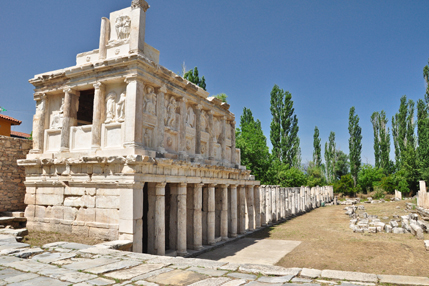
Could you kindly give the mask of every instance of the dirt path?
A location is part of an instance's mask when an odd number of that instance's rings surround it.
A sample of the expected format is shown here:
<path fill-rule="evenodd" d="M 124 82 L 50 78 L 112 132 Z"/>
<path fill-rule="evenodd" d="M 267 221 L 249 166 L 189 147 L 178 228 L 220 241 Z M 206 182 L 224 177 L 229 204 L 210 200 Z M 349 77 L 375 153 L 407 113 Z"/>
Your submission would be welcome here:
<path fill-rule="evenodd" d="M 295 218 L 280 225 L 267 229 L 252 236 L 256 238 L 264 238 L 303 241 L 300 245 L 280 260 L 277 265 L 285 267 L 301 267 L 321 269 L 329 269 L 364 272 L 370 273 L 421 276 L 429 276 L 429 252 L 426 252 L 423 241 L 417 239 L 410 234 L 389 234 L 385 233 L 369 234 L 354 233 L 349 227 L 349 217 L 345 215 L 344 206 L 329 206 L 314 210 L 307 214 Z M 380 216 L 404 215 L 408 213 L 404 211 L 405 201 L 400 202 L 379 204 L 364 204 L 368 214 L 376 214 Z M 429 235 L 425 234 L 425 239 L 429 239 Z M 395 208 L 400 205 L 400 209 Z"/>

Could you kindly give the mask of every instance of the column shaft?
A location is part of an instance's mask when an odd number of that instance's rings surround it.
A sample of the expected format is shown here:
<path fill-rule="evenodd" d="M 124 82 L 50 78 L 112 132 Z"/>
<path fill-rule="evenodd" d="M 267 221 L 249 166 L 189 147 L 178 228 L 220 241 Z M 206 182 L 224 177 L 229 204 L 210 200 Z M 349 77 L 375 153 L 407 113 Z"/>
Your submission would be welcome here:
<path fill-rule="evenodd" d="M 231 130 L 231 156 L 230 161 L 231 159 L 231 163 L 234 167 L 237 164 L 236 159 L 236 143 L 235 130 L 235 126 L 236 122 L 234 121 L 232 121 L 230 126 Z"/>
<path fill-rule="evenodd" d="M 136 75 L 131 75 L 126 78 L 125 81 L 127 84 L 126 90 L 125 109 L 125 145 L 127 146 L 134 147 L 141 146 L 143 141 L 143 128 L 142 121 L 143 107 L 144 85 Z"/>
<path fill-rule="evenodd" d="M 201 105 L 197 105 L 195 109 L 196 117 L 196 122 L 195 126 L 196 130 L 195 143 L 195 153 L 196 155 L 200 155 L 201 153 Z"/>
<path fill-rule="evenodd" d="M 78 99 L 79 96 L 77 91 L 68 88 L 64 90 L 65 94 L 64 99 L 64 112 L 63 123 L 61 133 L 61 151 L 65 152 L 69 151 L 70 130 L 71 126 L 75 126 L 77 123 Z"/>
<path fill-rule="evenodd" d="M 224 115 L 221 119 L 221 134 L 220 138 L 221 152 L 221 160 L 224 164 L 226 161 L 226 118 Z"/>
<path fill-rule="evenodd" d="M 237 235 L 237 187 L 236 185 L 232 185 L 230 186 L 231 196 L 231 200 L 230 204 L 231 212 L 231 231 L 230 236 L 232 237 L 236 237 Z"/>
<path fill-rule="evenodd" d="M 101 145 L 101 133 L 102 123 L 104 122 L 105 108 L 105 86 L 101 83 L 98 82 L 93 85 L 95 90 L 94 93 L 93 114 L 92 135 L 92 139 L 91 146 L 93 150 L 99 149 Z"/>
<path fill-rule="evenodd" d="M 228 240 L 228 198 L 227 200 L 228 194 L 228 185 L 221 185 L 221 195 L 222 199 L 221 212 L 221 230 L 220 232 L 222 241 L 223 240 Z"/>
<path fill-rule="evenodd" d="M 165 255 L 165 187 L 166 183 L 156 183 L 156 192 L 155 215 L 155 247 L 157 255 Z"/>
<path fill-rule="evenodd" d="M 255 225 L 254 222 L 255 222 L 254 217 L 254 199 L 253 186 L 247 186 L 247 196 L 248 222 L 248 229 L 250 230 L 254 230 Z"/>
<path fill-rule="evenodd" d="M 255 228 L 260 228 L 261 226 L 261 205 L 260 194 L 260 190 L 259 186 L 255 186 L 254 189 L 254 197 L 255 215 Z"/>
<path fill-rule="evenodd" d="M 211 184 L 208 187 L 208 209 L 207 222 L 208 224 L 207 229 L 208 243 L 211 245 L 215 244 L 215 185 Z"/>
<path fill-rule="evenodd" d="M 209 140 L 208 145 L 209 143 L 208 150 L 209 159 L 212 160 L 214 159 L 214 142 L 215 138 L 214 133 L 214 128 L 213 111 L 210 111 L 208 112 L 209 116 Z"/>
<path fill-rule="evenodd" d="M 186 214 L 186 199 L 187 185 L 186 183 L 182 183 L 178 185 L 178 193 L 177 202 L 178 206 L 177 225 L 178 230 L 177 233 L 177 254 L 182 256 L 187 254 L 186 248 L 187 250 L 186 229 L 186 223 L 187 219 Z"/>
<path fill-rule="evenodd" d="M 246 220 L 245 215 L 245 207 L 246 193 L 245 186 L 240 186 L 239 189 L 239 232 L 240 234 L 244 234 L 246 231 L 245 224 Z"/>
<path fill-rule="evenodd" d="M 193 236 L 194 246 L 194 250 L 198 250 L 202 249 L 202 188 L 203 184 L 194 184 L 194 199 L 193 203 L 194 215 L 193 219 L 194 231 Z"/>

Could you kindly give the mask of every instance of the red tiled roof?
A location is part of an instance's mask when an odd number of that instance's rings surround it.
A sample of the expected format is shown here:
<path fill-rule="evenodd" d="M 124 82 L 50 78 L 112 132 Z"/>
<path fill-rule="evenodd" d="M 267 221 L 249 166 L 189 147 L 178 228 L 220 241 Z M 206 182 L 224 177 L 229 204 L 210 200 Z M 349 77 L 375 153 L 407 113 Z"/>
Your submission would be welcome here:
<path fill-rule="evenodd" d="M 4 119 L 12 122 L 11 125 L 19 125 L 23 122 L 21 121 L 6 115 L 0 114 L 0 118 L 3 118 Z"/>
<path fill-rule="evenodd" d="M 12 131 L 10 132 L 12 137 L 19 137 L 26 138 L 30 138 L 31 135 L 26 133 L 14 131 Z"/>

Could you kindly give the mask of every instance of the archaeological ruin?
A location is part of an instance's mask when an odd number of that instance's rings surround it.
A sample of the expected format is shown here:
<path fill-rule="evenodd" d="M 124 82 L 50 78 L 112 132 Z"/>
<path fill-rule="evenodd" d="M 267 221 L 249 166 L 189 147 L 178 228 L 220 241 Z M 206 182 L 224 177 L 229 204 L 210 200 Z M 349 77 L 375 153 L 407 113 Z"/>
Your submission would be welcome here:
<path fill-rule="evenodd" d="M 111 13 L 109 18 L 101 18 L 99 49 L 78 54 L 75 66 L 36 75 L 29 81 L 35 88 L 36 109 L 33 124 L 33 147 L 26 159 L 19 160 L 19 165 L 25 167 L 26 177 L 25 213 L 28 229 L 72 233 L 109 240 L 129 240 L 133 242 L 133 251 L 162 255 L 186 255 L 188 250 L 199 250 L 205 245 L 211 245 L 281 219 L 319 206 L 321 202 L 333 199 L 332 188 L 283 188 L 260 185 L 245 167 L 240 165 L 240 152 L 235 143 L 235 116 L 229 110 L 229 105 L 209 96 L 208 92 L 159 65 L 159 51 L 145 43 L 145 20 L 149 5 L 143 0 L 133 0 L 130 7 Z"/>

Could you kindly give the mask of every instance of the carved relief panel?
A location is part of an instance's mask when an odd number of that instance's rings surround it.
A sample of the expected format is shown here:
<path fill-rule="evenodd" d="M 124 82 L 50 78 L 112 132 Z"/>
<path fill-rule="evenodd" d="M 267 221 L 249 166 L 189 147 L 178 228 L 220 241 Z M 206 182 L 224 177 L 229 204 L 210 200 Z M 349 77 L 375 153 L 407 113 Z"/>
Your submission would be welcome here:
<path fill-rule="evenodd" d="M 175 96 L 166 94 L 164 98 L 164 123 L 165 127 L 164 142 L 164 147 L 167 151 L 176 153 L 178 152 L 179 132 L 178 134 L 179 126 L 179 120 L 180 116 L 179 111 L 179 104 Z"/>
<path fill-rule="evenodd" d="M 49 129 L 61 129 L 62 127 L 63 122 L 64 102 L 64 96 L 62 95 L 55 95 L 49 97 L 50 116 L 49 121 Z M 43 107 L 39 106 L 36 108 L 40 109 Z"/>
<path fill-rule="evenodd" d="M 126 93 L 122 91 L 118 97 L 117 93 L 114 91 L 112 91 L 107 94 L 106 99 L 106 118 L 105 123 L 122 122 L 124 122 L 125 118 L 125 103 Z"/>

